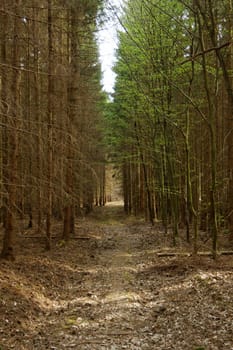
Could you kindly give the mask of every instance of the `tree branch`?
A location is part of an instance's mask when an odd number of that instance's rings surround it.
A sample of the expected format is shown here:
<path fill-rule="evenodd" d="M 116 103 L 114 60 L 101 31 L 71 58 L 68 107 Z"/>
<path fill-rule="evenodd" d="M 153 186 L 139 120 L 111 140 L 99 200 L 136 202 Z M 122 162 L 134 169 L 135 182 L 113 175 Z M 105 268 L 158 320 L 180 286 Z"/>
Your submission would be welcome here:
<path fill-rule="evenodd" d="M 212 47 L 198 53 L 185 60 L 180 63 L 180 65 L 182 65 L 188 62 L 194 61 L 197 57 L 202 56 L 210 52 L 214 51 L 218 51 L 224 48 L 232 45 L 233 43 L 233 41 L 229 41 L 221 45 L 216 47 Z"/>

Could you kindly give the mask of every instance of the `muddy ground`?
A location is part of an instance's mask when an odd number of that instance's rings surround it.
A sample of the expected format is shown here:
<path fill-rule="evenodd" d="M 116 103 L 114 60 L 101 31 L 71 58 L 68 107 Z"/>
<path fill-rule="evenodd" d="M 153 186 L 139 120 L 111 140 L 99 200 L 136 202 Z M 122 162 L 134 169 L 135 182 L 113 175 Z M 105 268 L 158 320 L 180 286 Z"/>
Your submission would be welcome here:
<path fill-rule="evenodd" d="M 233 256 L 220 256 L 216 262 L 211 257 L 201 256 L 196 258 L 189 256 L 160 256 L 159 253 L 170 251 L 187 252 L 191 249 L 181 239 L 176 248 L 172 248 L 169 236 L 165 236 L 159 225 L 151 226 L 138 219 L 126 217 L 121 206 L 109 205 L 104 208 L 98 208 L 93 215 L 77 221 L 75 234 L 69 243 L 65 244 L 59 237 L 62 229 L 62 223 L 54 223 L 53 232 L 53 248 L 51 252 L 44 251 L 44 240 L 32 230 L 20 229 L 17 235 L 18 256 L 15 262 L 0 261 L 0 350 L 14 349 L 39 350 L 49 349 L 54 350 L 71 349 L 84 350 L 151 350 L 156 349 L 167 350 L 171 349 L 182 350 L 233 350 Z"/>

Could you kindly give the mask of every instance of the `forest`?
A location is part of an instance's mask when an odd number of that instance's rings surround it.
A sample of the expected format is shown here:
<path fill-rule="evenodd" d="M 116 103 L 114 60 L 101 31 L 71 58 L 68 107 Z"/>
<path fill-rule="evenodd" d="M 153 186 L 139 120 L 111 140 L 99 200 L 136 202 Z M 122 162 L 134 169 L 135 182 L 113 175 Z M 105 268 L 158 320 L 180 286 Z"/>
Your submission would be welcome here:
<path fill-rule="evenodd" d="M 118 1 L 102 0 L 1 0 L 0 7 L 0 279 L 0 350 L 72 349 L 87 350 L 151 350 L 155 349 L 232 350 L 233 301 L 230 292 L 233 286 L 233 6 L 232 0 L 127 0 Z M 106 92 L 103 85 L 103 73 L 98 39 L 100 31 L 109 26 L 112 17 L 117 24 L 117 47 L 113 70 L 116 76 L 113 94 Z"/>
<path fill-rule="evenodd" d="M 233 109 L 232 60 L 232 31 L 233 21 L 231 1 L 194 1 L 190 2 L 180 1 L 146 1 L 128 1 L 125 13 L 121 20 L 124 29 L 119 35 L 118 61 L 115 68 L 117 75 L 111 124 L 116 131 L 113 141 L 123 166 L 123 174 L 125 210 L 136 215 L 143 211 L 152 224 L 157 220 L 161 221 L 166 232 L 172 226 L 174 245 L 181 226 L 185 228 L 188 243 L 193 236 L 193 249 L 197 251 L 199 229 L 208 232 L 212 240 L 212 249 L 214 256 L 217 250 L 219 230 L 224 230 L 232 244 L 232 202 L 232 113 Z"/>
<path fill-rule="evenodd" d="M 48 250 L 51 244 L 51 219 L 64 219 L 63 238 L 67 240 L 73 229 L 75 213 L 83 206 L 88 211 L 92 209 L 93 202 L 104 203 L 103 187 L 104 173 L 104 152 L 100 145 L 101 131 L 101 111 L 104 100 L 104 94 L 101 90 L 100 78 L 101 72 L 95 35 L 97 14 L 101 5 L 101 1 L 46 1 L 40 2 L 36 1 L 2 1 L 1 8 L 1 137 L 1 197 L 2 219 L 5 230 L 2 253 L 3 258 L 14 258 L 14 235 L 16 218 L 28 216 L 28 226 L 36 225 L 37 229 L 45 238 L 45 244 Z"/>

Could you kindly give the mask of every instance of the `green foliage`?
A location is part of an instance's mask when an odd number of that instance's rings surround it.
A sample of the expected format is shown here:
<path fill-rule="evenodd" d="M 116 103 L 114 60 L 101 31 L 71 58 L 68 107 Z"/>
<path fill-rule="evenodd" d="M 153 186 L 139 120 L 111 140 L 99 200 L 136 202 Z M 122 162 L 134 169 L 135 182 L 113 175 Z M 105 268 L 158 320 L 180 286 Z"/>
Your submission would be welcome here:
<path fill-rule="evenodd" d="M 223 81 L 225 73 L 220 69 L 224 62 L 228 75 L 233 69 L 229 63 L 230 53 L 228 46 L 220 51 L 213 49 L 229 41 L 233 25 L 228 21 L 226 8 L 230 6 L 229 2 L 210 2 L 207 7 L 201 2 L 189 3 L 177 0 L 128 0 L 125 7 L 125 12 L 121 20 L 123 28 L 119 33 L 119 47 L 117 53 L 117 61 L 114 70 L 117 75 L 113 102 L 110 107 L 111 111 L 108 115 L 109 140 L 114 148 L 113 156 L 125 166 L 126 182 L 130 181 L 127 177 L 133 177 L 134 165 L 143 166 L 144 184 L 137 183 L 138 179 L 131 179 L 131 184 L 136 182 L 136 187 L 128 197 L 134 200 L 134 192 L 143 187 L 154 196 L 158 214 L 176 226 L 181 219 L 186 226 L 195 215 L 202 214 L 206 208 L 206 215 L 210 217 L 216 211 L 208 205 L 211 197 L 211 186 L 215 193 L 216 203 L 222 202 L 217 208 L 224 216 L 218 216 L 218 221 L 223 227 L 226 214 L 229 210 L 228 205 L 222 210 L 223 191 L 221 191 L 216 175 L 215 168 L 221 173 L 229 156 L 226 148 L 231 149 L 232 145 L 227 146 L 229 125 L 223 121 L 220 102 L 226 92 Z M 223 56 L 218 62 L 219 51 Z M 224 197 L 226 202 L 228 198 L 225 190 Z M 214 42 L 210 35 L 215 35 Z M 145 177 L 149 178 L 147 185 Z"/>

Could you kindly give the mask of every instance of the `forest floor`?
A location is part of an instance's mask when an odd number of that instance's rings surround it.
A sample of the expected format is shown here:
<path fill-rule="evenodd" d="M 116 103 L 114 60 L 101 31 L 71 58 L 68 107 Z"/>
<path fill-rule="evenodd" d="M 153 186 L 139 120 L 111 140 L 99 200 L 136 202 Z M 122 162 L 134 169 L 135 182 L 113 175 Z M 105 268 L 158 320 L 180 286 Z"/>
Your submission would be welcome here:
<path fill-rule="evenodd" d="M 49 252 L 44 252 L 42 239 L 31 230 L 20 230 L 17 236 L 18 252 L 17 260 L 13 262 L 0 261 L 0 350 L 16 349 L 37 350 L 49 349 L 54 350 L 70 349 L 85 350 L 149 350 L 158 349 L 167 350 L 171 349 L 182 350 L 233 350 L 233 256 L 220 256 L 216 262 L 208 256 L 190 257 L 184 255 L 172 256 L 159 256 L 159 252 L 173 251 L 170 240 L 156 224 L 153 228 L 141 220 L 124 216 L 122 207 L 113 204 L 102 208 L 97 208 L 94 214 L 77 222 L 75 235 L 67 245 L 58 238 L 62 228 L 62 223 L 54 223 L 53 232 L 53 249 Z M 181 252 L 190 250 L 181 238 L 175 250 Z"/>

